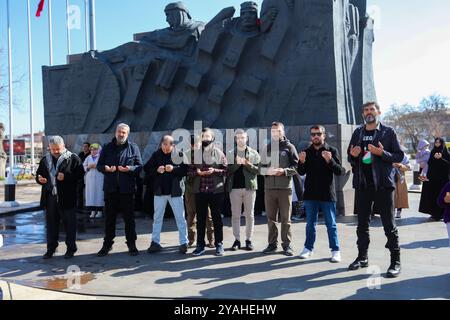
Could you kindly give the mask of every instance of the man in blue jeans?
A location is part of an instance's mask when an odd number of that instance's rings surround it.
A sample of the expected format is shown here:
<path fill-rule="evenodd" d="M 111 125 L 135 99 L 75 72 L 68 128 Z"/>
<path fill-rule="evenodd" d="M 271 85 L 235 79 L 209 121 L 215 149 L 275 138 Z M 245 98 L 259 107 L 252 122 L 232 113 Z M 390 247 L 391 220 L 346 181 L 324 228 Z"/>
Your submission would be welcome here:
<path fill-rule="evenodd" d="M 151 157 L 144 167 L 145 172 L 150 176 L 153 181 L 154 197 L 154 214 L 152 236 L 152 241 L 147 253 L 155 253 L 159 252 L 163 249 L 160 243 L 160 236 L 163 224 L 164 214 L 168 202 L 171 206 L 175 219 L 179 234 L 179 241 L 180 243 L 179 252 L 185 255 L 188 249 L 187 226 L 185 218 L 185 213 L 183 196 L 185 189 L 184 182 L 184 178 L 187 174 L 188 165 L 181 153 L 176 150 L 173 137 L 169 135 L 165 135 L 161 141 L 160 147 Z M 178 160 L 184 160 L 180 164 Z"/>
<path fill-rule="evenodd" d="M 316 227 L 318 219 L 318 214 L 321 210 L 324 216 L 328 234 L 330 248 L 332 252 L 331 262 L 336 263 L 341 261 L 341 257 L 338 236 L 336 221 L 336 202 L 337 200 L 334 179 L 334 175 L 343 175 L 345 171 L 341 164 L 339 154 L 337 149 L 328 145 L 325 141 L 326 137 L 326 132 L 324 127 L 320 125 L 316 125 L 310 128 L 312 145 L 304 151 L 300 153 L 298 171 L 300 175 L 306 175 L 304 191 L 304 204 L 306 212 L 307 225 L 306 226 L 306 238 L 305 247 L 298 257 L 301 259 L 307 259 L 312 256 L 316 237 Z"/>

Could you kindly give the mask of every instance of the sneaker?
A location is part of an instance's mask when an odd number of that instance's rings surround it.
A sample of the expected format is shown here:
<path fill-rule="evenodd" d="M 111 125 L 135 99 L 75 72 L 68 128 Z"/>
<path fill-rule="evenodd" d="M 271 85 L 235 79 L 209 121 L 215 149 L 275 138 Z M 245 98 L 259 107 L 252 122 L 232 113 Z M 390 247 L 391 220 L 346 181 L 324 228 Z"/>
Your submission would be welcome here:
<path fill-rule="evenodd" d="M 341 262 L 341 255 L 340 251 L 332 251 L 332 256 L 330 260 L 330 262 L 334 263 L 338 263 Z"/>
<path fill-rule="evenodd" d="M 47 251 L 43 256 L 42 258 L 45 260 L 51 259 L 53 256 L 55 252 L 55 250 L 47 250 Z"/>
<path fill-rule="evenodd" d="M 147 251 L 147 252 L 151 254 L 152 253 L 156 253 L 162 251 L 163 248 L 162 247 L 160 244 L 153 241 L 152 241 L 150 246 Z"/>
<path fill-rule="evenodd" d="M 197 246 L 195 250 L 193 251 L 193 255 L 196 256 L 200 256 L 204 254 L 205 252 L 205 248 L 201 246 Z"/>
<path fill-rule="evenodd" d="M 401 219 L 401 211 L 397 211 L 396 214 L 395 218 L 397 219 Z"/>
<path fill-rule="evenodd" d="M 312 257 L 314 253 L 310 250 L 306 248 L 305 247 L 301 253 L 300 252 L 299 258 L 302 259 L 308 259 Z"/>
<path fill-rule="evenodd" d="M 74 257 L 75 251 L 69 250 L 67 250 L 64 256 L 64 259 L 70 259 Z"/>
<path fill-rule="evenodd" d="M 96 215 L 96 212 L 94 211 L 92 211 L 90 216 L 89 217 L 90 219 L 94 219 Z"/>
<path fill-rule="evenodd" d="M 224 249 L 222 244 L 218 244 L 216 248 L 215 255 L 218 256 L 223 256 L 224 254 Z"/>
<path fill-rule="evenodd" d="M 236 251 L 240 249 L 241 249 L 241 242 L 237 240 L 236 239 L 231 248 L 232 251 Z"/>
<path fill-rule="evenodd" d="M 291 219 L 291 220 L 295 222 L 299 222 L 303 220 L 302 219 L 299 215 L 294 215 L 296 216 L 292 216 Z"/>
<path fill-rule="evenodd" d="M 277 245 L 275 244 L 270 244 L 265 248 L 267 249 L 264 249 L 262 253 L 264 254 L 268 254 L 273 253 L 277 251 Z"/>
<path fill-rule="evenodd" d="M 182 254 L 186 254 L 188 250 L 188 244 L 182 244 L 181 246 L 180 244 L 179 251 Z"/>
<path fill-rule="evenodd" d="M 351 264 L 349 265 L 348 269 L 351 270 L 357 270 L 361 268 L 365 268 L 368 267 L 369 263 L 368 258 L 367 256 L 358 256 L 355 261 Z"/>
<path fill-rule="evenodd" d="M 293 256 L 294 254 L 293 250 L 292 250 L 291 246 L 287 246 L 283 248 L 283 251 L 284 255 L 289 256 Z"/>
<path fill-rule="evenodd" d="M 97 219 L 99 219 L 103 217 L 103 213 L 100 211 L 98 211 L 95 217 Z"/>
<path fill-rule="evenodd" d="M 245 249 L 249 251 L 255 250 L 254 249 L 252 242 L 250 240 L 246 240 L 246 244 Z"/>
<path fill-rule="evenodd" d="M 108 255 L 108 254 L 112 249 L 112 247 L 109 247 L 103 246 L 99 252 L 97 254 L 98 257 L 103 257 L 107 255 Z"/>
<path fill-rule="evenodd" d="M 138 256 L 139 254 L 139 252 L 137 248 L 135 247 L 137 246 L 130 246 L 128 252 L 129 250 L 129 255 L 132 256 Z"/>

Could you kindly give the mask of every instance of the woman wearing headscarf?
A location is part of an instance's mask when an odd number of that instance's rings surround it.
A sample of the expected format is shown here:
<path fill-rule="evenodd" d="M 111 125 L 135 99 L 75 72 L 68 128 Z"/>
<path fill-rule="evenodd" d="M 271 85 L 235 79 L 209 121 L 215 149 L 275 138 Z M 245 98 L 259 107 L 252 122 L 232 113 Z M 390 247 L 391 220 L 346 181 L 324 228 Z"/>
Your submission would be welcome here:
<path fill-rule="evenodd" d="M 91 154 L 85 159 L 84 164 L 84 168 L 86 173 L 85 178 L 85 191 L 86 207 L 90 208 L 91 212 L 90 218 L 101 218 L 104 205 L 104 198 L 103 185 L 104 177 L 102 173 L 97 170 L 97 164 L 100 156 L 101 148 L 99 144 L 92 144 L 90 147 Z"/>
<path fill-rule="evenodd" d="M 401 163 L 395 163 L 393 164 L 395 175 L 396 189 L 394 195 L 394 201 L 395 207 L 397 211 L 396 214 L 396 219 L 400 219 L 401 215 L 402 209 L 406 209 L 409 208 L 408 193 L 407 183 L 405 173 L 411 170 L 410 163 L 406 153 L 403 160 Z"/>
<path fill-rule="evenodd" d="M 430 156 L 431 153 L 429 149 L 430 144 L 427 140 L 421 139 L 423 140 L 420 140 L 417 146 L 416 161 L 417 164 L 419 164 L 420 168 L 419 174 L 425 177 L 428 169 L 428 163 Z"/>
<path fill-rule="evenodd" d="M 434 144 L 434 148 L 432 149 L 428 163 L 428 170 L 425 176 L 422 172 L 421 178 L 423 185 L 419 209 L 419 212 L 431 215 L 431 219 L 438 221 L 443 218 L 444 209 L 437 205 L 437 200 L 442 190 L 449 180 L 450 160 L 450 155 L 446 146 L 443 138 L 436 138 Z"/>

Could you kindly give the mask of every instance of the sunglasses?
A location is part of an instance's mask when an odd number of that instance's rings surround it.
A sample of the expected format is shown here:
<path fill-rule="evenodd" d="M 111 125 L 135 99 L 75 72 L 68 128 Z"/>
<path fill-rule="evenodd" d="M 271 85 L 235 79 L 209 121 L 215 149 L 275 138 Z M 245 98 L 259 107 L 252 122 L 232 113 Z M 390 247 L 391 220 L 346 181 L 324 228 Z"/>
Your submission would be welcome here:
<path fill-rule="evenodd" d="M 324 134 L 321 132 L 313 132 L 312 131 L 311 136 L 313 137 L 317 136 L 320 137 Z"/>

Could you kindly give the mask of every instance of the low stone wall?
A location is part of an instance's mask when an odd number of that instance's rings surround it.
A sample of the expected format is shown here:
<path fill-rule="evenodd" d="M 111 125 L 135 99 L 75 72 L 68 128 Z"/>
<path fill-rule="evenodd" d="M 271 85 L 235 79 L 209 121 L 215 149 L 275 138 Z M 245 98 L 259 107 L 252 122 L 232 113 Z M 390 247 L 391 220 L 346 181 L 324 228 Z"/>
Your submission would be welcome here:
<path fill-rule="evenodd" d="M 346 175 L 336 179 L 336 185 L 338 200 L 337 208 L 340 215 L 346 215 L 353 214 L 354 194 L 351 184 L 351 167 L 347 160 L 346 152 L 352 133 L 356 126 L 350 125 L 338 125 L 325 125 L 327 133 L 327 142 L 338 149 L 341 155 L 343 165 L 347 170 Z M 130 141 L 137 143 L 141 150 L 144 163 L 149 159 L 151 155 L 158 147 L 162 136 L 171 133 L 171 131 L 159 131 L 157 132 L 134 132 L 130 134 Z M 78 135 L 70 135 L 64 136 L 67 148 L 74 152 L 80 152 L 82 145 L 85 141 L 92 143 L 97 143 L 104 144 L 110 141 L 114 136 L 110 134 L 82 134 Z M 286 129 L 286 137 L 296 146 L 298 151 L 305 149 L 309 146 L 310 136 L 310 126 L 288 126 Z M 270 128 L 251 128 L 254 129 L 267 129 L 270 136 Z M 225 133 L 225 130 L 219 129 Z"/>

